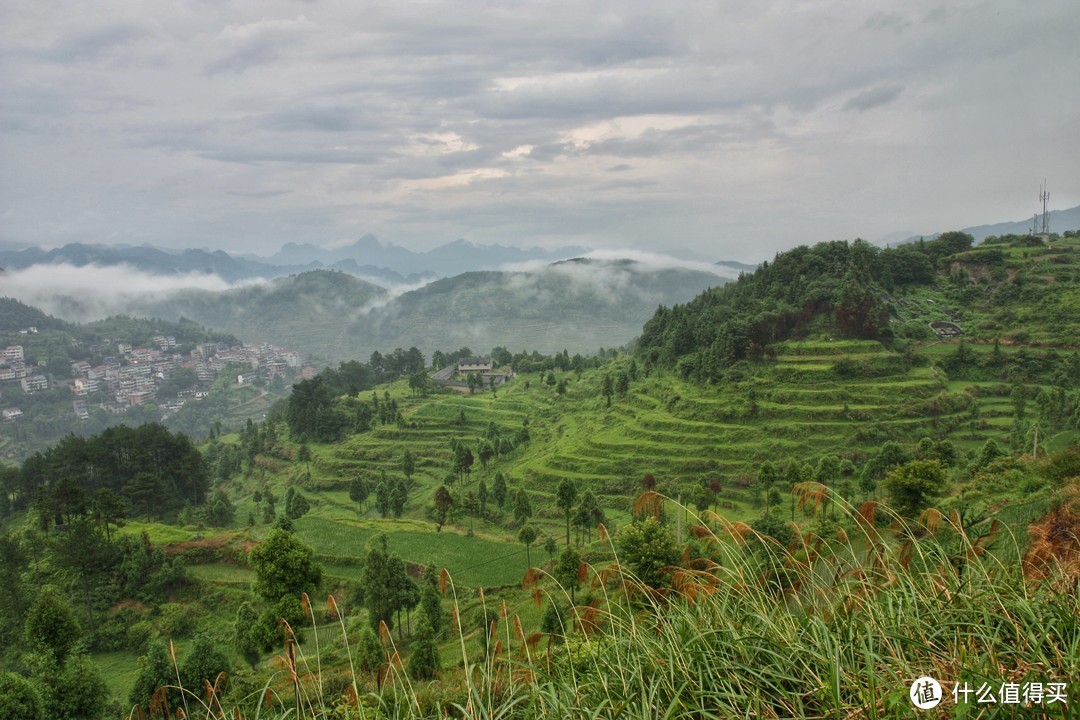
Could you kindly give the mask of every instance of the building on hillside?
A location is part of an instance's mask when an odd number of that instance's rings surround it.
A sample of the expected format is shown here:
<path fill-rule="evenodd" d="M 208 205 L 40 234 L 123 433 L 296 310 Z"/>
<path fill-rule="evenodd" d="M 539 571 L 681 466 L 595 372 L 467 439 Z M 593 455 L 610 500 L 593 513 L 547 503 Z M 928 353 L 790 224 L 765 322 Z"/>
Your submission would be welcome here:
<path fill-rule="evenodd" d="M 24 361 L 24 350 L 22 345 L 10 345 L 0 352 L 0 359 L 11 363 Z"/>
<path fill-rule="evenodd" d="M 30 393 L 48 389 L 48 381 L 46 377 L 42 375 L 36 375 L 22 378 L 20 382 L 23 392 Z"/>
<path fill-rule="evenodd" d="M 2 410 L 2 418 L 4 422 L 14 422 L 23 415 L 22 411 L 16 407 L 10 407 Z"/>
<path fill-rule="evenodd" d="M 477 357 L 470 357 L 459 360 L 457 367 L 457 372 L 462 374 L 475 373 L 489 373 L 493 371 L 493 362 L 491 358 Z"/>
<path fill-rule="evenodd" d="M 937 335 L 939 339 L 943 339 L 962 335 L 963 331 L 960 326 L 955 323 L 947 321 L 936 321 L 929 324 L 931 328 Z"/>

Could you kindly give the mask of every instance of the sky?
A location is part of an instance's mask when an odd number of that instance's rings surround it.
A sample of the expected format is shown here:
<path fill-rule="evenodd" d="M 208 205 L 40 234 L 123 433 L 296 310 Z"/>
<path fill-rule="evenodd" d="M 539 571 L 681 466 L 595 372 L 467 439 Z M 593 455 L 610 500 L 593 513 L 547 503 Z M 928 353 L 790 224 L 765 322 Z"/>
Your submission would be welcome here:
<path fill-rule="evenodd" d="M 420 251 L 461 237 L 476 243 L 678 251 L 704 259 L 758 261 L 799 243 L 937 231 L 1031 217 L 1045 177 L 1054 210 L 1080 205 L 1080 42 L 1080 5 L 1073 0 L 977 2 L 873 1 L 525 2 L 198 0 L 147 3 L 143 0 L 0 0 L 0 242 L 54 246 L 75 242 L 209 248 L 269 255 L 286 241 L 338 247 L 366 234 Z"/>

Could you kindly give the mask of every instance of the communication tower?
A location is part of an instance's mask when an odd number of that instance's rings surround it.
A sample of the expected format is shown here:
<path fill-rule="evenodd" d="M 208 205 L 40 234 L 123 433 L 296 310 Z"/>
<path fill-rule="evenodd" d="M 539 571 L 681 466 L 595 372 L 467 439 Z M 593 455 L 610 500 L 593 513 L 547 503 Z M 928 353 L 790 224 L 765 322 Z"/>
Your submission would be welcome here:
<path fill-rule="evenodd" d="M 1042 215 L 1041 234 L 1045 235 L 1049 234 L 1048 209 L 1049 192 L 1046 188 L 1046 181 L 1044 178 L 1044 182 L 1040 190 L 1039 198 L 1042 204 Z"/>

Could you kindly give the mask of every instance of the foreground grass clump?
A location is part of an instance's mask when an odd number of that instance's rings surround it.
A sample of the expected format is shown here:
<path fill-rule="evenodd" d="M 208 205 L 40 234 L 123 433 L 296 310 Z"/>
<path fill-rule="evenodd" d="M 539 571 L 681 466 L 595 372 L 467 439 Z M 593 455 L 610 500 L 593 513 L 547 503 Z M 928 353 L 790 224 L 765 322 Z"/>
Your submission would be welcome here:
<path fill-rule="evenodd" d="M 349 657 L 351 674 L 329 681 L 319 657 L 303 658 L 291 642 L 280 658 L 280 674 L 248 700 L 222 710 L 214 699 L 191 717 L 338 718 L 474 717 L 493 718 L 607 717 L 614 718 L 890 718 L 914 715 L 907 693 L 914 679 L 930 675 L 945 689 L 939 712 L 958 717 L 1074 717 L 1080 673 L 1080 609 L 1077 568 L 1044 551 L 1034 574 L 997 558 L 1023 554 L 991 547 L 1016 543 L 997 526 L 977 536 L 964 527 L 961 517 L 928 511 L 917 522 L 900 518 L 872 502 L 856 509 L 832 498 L 840 518 L 820 517 L 803 527 L 790 523 L 757 524 L 760 530 L 707 513 L 689 528 L 692 539 L 678 564 L 665 568 L 656 588 L 641 583 L 628 571 L 642 559 L 626 556 L 622 535 L 606 541 L 617 561 L 594 567 L 583 563 L 576 578 L 560 570 L 529 570 L 524 584 L 538 602 L 564 608 L 551 632 L 527 636 L 518 618 L 503 607 L 488 607 L 492 621 L 484 653 L 472 652 L 474 641 L 463 625 L 452 583 L 444 583 L 465 662 L 431 682 L 413 680 L 390 635 L 383 632 L 378 684 Z M 1069 703 L 994 704 L 954 703 L 953 686 L 965 683 L 974 690 L 988 684 L 996 696 L 1002 683 L 1065 683 Z M 653 493 L 637 508 L 660 516 L 665 499 Z M 344 646 L 346 623 L 332 597 L 324 612 L 339 621 Z M 805 498 L 826 492 L 809 484 L 800 490 Z M 575 607 L 569 597 L 579 581 Z"/>

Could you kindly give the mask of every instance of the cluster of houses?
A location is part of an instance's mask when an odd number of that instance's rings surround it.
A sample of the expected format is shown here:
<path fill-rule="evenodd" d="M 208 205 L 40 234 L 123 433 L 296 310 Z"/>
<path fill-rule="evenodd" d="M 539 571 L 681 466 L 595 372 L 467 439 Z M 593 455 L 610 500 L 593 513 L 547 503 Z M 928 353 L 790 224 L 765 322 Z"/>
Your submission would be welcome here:
<path fill-rule="evenodd" d="M 0 352 L 0 383 L 19 384 L 25 394 L 48 389 L 48 378 L 44 375 L 39 373 L 39 365 L 29 365 L 25 362 L 24 349 L 22 345 L 9 345 Z M 1 410 L 3 422 L 14 422 L 23 415 L 22 411 L 16 407 L 11 407 Z"/>
<path fill-rule="evenodd" d="M 104 339 L 88 347 L 92 356 L 101 360 L 96 365 L 84 360 L 70 364 L 71 379 L 67 387 L 74 396 L 73 411 L 80 420 L 90 418 L 90 403 L 114 413 L 122 413 L 135 406 L 156 402 L 165 417 L 177 411 L 189 401 L 205 397 L 211 384 L 228 368 L 239 365 L 252 370 L 237 375 L 237 383 L 245 384 L 261 377 L 266 380 L 314 377 L 316 370 L 304 365 L 304 360 L 298 352 L 264 343 L 227 347 L 212 343 L 203 343 L 195 346 L 188 355 L 176 352 L 177 342 L 174 336 L 159 335 L 151 339 L 156 347 L 134 347 L 129 343 Z M 29 369 L 25 364 L 23 345 L 10 345 L 0 353 L 0 382 L 19 382 L 25 394 L 48 389 L 48 378 L 37 372 L 43 361 Z M 174 373 L 183 368 L 192 368 L 199 383 L 168 398 L 158 398 L 159 386 Z M 14 422 L 23 415 L 17 406 L 2 410 L 3 422 Z"/>

